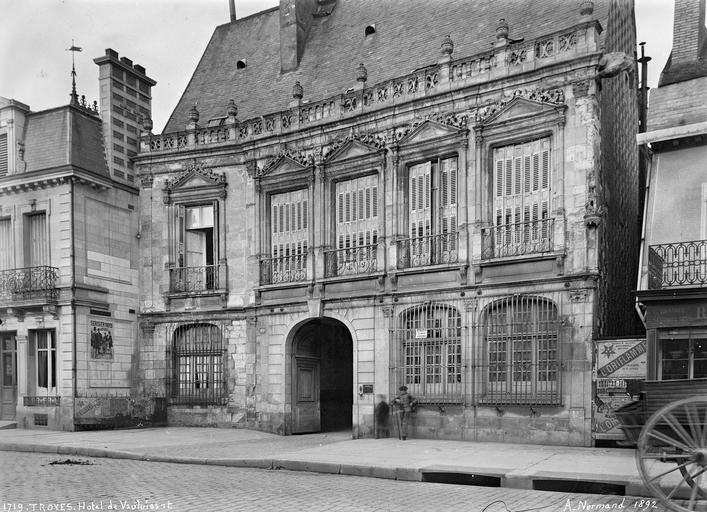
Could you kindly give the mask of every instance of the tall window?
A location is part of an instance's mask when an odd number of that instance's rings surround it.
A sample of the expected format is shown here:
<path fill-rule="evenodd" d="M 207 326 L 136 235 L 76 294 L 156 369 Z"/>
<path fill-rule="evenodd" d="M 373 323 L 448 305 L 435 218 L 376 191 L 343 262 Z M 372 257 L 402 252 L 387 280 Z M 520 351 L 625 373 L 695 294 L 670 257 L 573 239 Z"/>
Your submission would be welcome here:
<path fill-rule="evenodd" d="M 707 332 L 699 332 L 683 331 L 675 333 L 661 333 L 660 340 L 660 380 L 666 380 L 707 378 Z"/>
<path fill-rule="evenodd" d="M 56 394 L 57 380 L 56 351 L 56 339 L 54 330 L 35 330 L 29 332 L 31 344 L 35 352 L 35 362 L 36 390 L 37 394 L 51 395 Z"/>
<path fill-rule="evenodd" d="M 27 267 L 36 267 L 49 265 L 49 249 L 47 237 L 46 213 L 42 212 L 30 214 L 25 216 L 26 226 L 25 224 L 26 244 L 26 260 L 25 262 Z"/>
<path fill-rule="evenodd" d="M 218 326 L 207 324 L 192 324 L 178 327 L 173 334 L 172 361 L 172 388 L 170 402 L 184 404 L 221 404 L 224 400 L 226 388 L 225 384 L 224 365 L 225 350 L 221 330 Z"/>
<path fill-rule="evenodd" d="M 214 201 L 207 204 L 186 206 L 181 204 L 175 205 L 175 213 L 177 218 L 175 226 L 177 232 L 175 238 L 176 246 L 177 267 L 171 270 L 171 292 L 192 292 L 218 289 L 218 246 L 217 209 L 218 203 Z"/>
<path fill-rule="evenodd" d="M 334 275 L 354 274 L 362 272 L 375 270 L 376 248 L 378 233 L 378 197 L 377 176 L 373 175 L 336 183 L 336 262 L 336 271 Z"/>
<path fill-rule="evenodd" d="M 560 403 L 559 388 L 558 318 L 555 305 L 546 299 L 530 296 L 518 296 L 501 300 L 488 307 L 485 313 L 483 332 L 487 358 L 486 387 L 483 401 L 489 403 Z"/>
<path fill-rule="evenodd" d="M 461 401 L 463 391 L 462 382 L 461 317 L 456 308 L 443 304 L 428 303 L 415 307 L 403 313 L 400 318 L 400 332 L 402 340 L 402 351 L 400 365 L 402 369 L 400 384 L 405 384 L 414 396 L 427 401 Z"/>
<path fill-rule="evenodd" d="M 548 137 L 530 142 L 497 148 L 494 151 L 494 191 L 493 196 L 494 234 L 493 256 L 498 257 L 547 251 L 551 249 L 550 242 L 552 223 L 550 216 L 550 186 L 551 182 L 550 169 L 550 141 Z"/>
<path fill-rule="evenodd" d="M 444 159 L 436 159 L 409 167 L 408 213 L 409 235 L 409 266 L 418 266 L 454 262 L 457 258 L 457 158 L 453 157 Z"/>
<path fill-rule="evenodd" d="M 306 259 L 309 234 L 308 223 L 308 211 L 307 188 L 295 191 L 272 195 L 271 200 L 271 231 L 272 283 L 298 281 L 306 279 Z"/>
<path fill-rule="evenodd" d="M 4 176 L 8 174 L 9 165 L 8 148 L 8 138 L 7 134 L 0 134 L 0 176 Z"/>
<path fill-rule="evenodd" d="M 10 218 L 0 219 L 0 271 L 4 270 L 8 270 L 12 268 L 13 255 L 12 252 L 14 245 L 12 239 L 12 223 Z"/>

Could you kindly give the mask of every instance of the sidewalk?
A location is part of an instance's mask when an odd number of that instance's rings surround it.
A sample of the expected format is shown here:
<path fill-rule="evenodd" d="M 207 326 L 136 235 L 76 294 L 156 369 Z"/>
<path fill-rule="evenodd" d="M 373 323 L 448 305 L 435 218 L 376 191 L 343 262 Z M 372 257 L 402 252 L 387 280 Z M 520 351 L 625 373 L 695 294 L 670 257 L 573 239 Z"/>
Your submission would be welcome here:
<path fill-rule="evenodd" d="M 64 455 L 118 458 L 194 464 L 206 464 L 342 474 L 413 481 L 436 481 L 445 474 L 462 475 L 468 479 L 488 476 L 502 487 L 529 489 L 537 488 L 541 480 L 601 483 L 623 486 L 626 495 L 647 496 L 636 466 L 633 449 L 588 448 L 412 439 L 403 442 L 395 438 L 352 440 L 350 431 L 294 436 L 281 436 L 249 430 L 204 428 L 168 427 L 146 429 L 73 432 L 9 429 L 0 431 L 0 451 L 21 451 L 55 453 Z"/>

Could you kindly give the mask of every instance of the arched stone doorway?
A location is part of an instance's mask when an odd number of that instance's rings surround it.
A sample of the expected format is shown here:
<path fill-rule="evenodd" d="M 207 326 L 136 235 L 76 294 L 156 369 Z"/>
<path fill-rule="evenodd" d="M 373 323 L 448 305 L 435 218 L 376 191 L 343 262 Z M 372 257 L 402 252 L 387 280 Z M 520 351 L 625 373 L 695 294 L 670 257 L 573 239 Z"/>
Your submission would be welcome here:
<path fill-rule="evenodd" d="M 300 327 L 295 334 L 292 343 L 292 434 L 335 431 L 352 428 L 353 382 L 353 347 L 352 338 L 347 328 L 339 321 L 329 318 L 322 318 L 309 321 Z"/>

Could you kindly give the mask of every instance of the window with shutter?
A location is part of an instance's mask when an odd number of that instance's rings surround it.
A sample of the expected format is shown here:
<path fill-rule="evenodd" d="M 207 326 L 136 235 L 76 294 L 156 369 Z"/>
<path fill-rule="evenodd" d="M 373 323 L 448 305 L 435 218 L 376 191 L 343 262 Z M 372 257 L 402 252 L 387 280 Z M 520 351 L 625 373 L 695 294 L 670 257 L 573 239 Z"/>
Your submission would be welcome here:
<path fill-rule="evenodd" d="M 457 258 L 457 188 L 458 173 L 456 157 L 442 159 L 435 159 L 414 165 L 409 168 L 408 213 L 408 224 L 409 238 L 402 250 L 404 261 L 411 266 L 420 266 L 454 262 Z"/>
<path fill-rule="evenodd" d="M 4 176 L 8 174 L 9 165 L 8 142 L 8 138 L 7 134 L 0 134 L 0 176 Z"/>
<path fill-rule="evenodd" d="M 512 256 L 551 250 L 552 219 L 549 218 L 551 191 L 550 141 L 548 137 L 525 143 L 512 145 L 494 149 L 493 157 L 494 185 L 492 210 L 494 214 L 494 227 L 489 230 L 484 242 L 486 246 L 483 251 L 484 257 L 495 257 Z"/>
<path fill-rule="evenodd" d="M 12 238 L 12 223 L 10 218 L 3 219 L 0 219 L 0 271 L 13 268 L 12 261 L 13 263 L 13 255 L 11 251 L 14 246 Z"/>
<path fill-rule="evenodd" d="M 281 194 L 276 194 L 271 197 L 271 207 L 272 213 L 270 240 L 272 260 L 271 282 L 275 283 L 301 281 L 306 278 L 306 261 L 308 238 L 308 192 L 306 188 Z M 344 214 L 340 210 L 339 217 Z"/>
<path fill-rule="evenodd" d="M 336 183 L 336 202 L 335 211 L 339 212 L 335 228 L 336 250 L 327 253 L 327 276 L 356 274 L 372 272 L 376 270 L 376 251 L 378 224 L 377 191 L 378 175 L 371 175 Z"/>

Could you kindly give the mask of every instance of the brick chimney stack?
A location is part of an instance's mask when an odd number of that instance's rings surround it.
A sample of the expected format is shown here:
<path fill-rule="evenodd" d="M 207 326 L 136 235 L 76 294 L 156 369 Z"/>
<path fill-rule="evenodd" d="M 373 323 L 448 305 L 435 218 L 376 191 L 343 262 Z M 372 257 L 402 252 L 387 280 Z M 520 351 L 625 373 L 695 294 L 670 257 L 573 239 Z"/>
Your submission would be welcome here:
<path fill-rule="evenodd" d="M 705 6 L 706 0 L 675 0 L 675 6 L 672 55 L 673 64 L 679 65 L 685 63 L 693 63 L 699 59 L 705 38 Z"/>
<path fill-rule="evenodd" d="M 317 8 L 317 0 L 280 0 L 279 4 L 280 16 L 280 37 L 281 71 L 286 72 L 296 70 L 298 66 L 303 53 L 308 33 L 312 23 L 313 15 Z"/>

